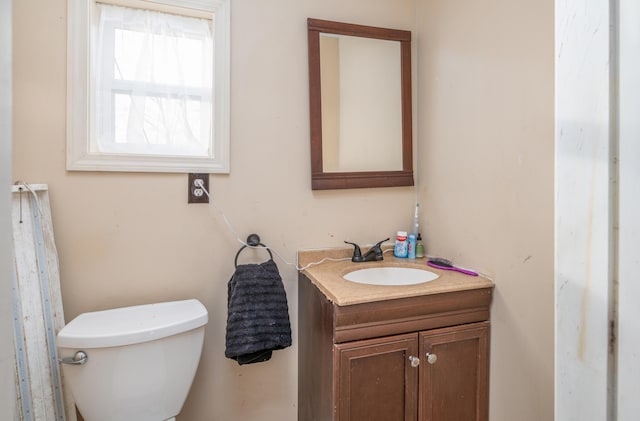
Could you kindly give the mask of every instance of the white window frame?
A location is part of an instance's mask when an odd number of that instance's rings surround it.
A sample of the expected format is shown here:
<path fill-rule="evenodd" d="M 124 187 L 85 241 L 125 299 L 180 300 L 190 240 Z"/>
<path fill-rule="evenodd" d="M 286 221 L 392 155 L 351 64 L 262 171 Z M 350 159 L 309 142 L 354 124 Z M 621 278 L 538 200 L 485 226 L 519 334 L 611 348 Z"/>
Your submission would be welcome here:
<path fill-rule="evenodd" d="M 166 6 L 184 7 L 215 14 L 213 104 L 213 146 L 208 157 L 191 157 L 123 154 L 92 152 L 90 147 L 92 122 L 91 103 L 94 94 L 91 67 L 91 45 L 92 11 L 95 0 L 68 0 L 67 79 L 67 170 L 79 171 L 168 172 L 229 173 L 230 70 L 230 0 L 108 0 L 108 3 L 124 5 L 131 4 L 143 5 L 148 4 L 150 9 Z"/>

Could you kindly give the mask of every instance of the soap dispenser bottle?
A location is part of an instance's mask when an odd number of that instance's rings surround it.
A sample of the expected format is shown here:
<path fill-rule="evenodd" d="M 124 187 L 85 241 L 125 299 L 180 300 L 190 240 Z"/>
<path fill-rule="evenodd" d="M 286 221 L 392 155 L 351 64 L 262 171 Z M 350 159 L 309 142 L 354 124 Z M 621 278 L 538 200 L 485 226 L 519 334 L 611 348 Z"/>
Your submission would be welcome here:
<path fill-rule="evenodd" d="M 422 234 L 418 233 L 416 244 L 415 252 L 415 256 L 416 258 L 420 258 L 424 257 L 424 247 L 421 235 Z"/>

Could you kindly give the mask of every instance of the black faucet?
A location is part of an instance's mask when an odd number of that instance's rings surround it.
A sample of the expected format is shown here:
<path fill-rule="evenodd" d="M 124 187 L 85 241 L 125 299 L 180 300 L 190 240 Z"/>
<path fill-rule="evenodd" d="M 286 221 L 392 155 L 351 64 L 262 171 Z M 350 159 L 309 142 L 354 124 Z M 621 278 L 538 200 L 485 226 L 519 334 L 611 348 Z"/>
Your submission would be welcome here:
<path fill-rule="evenodd" d="M 343 241 L 354 246 L 354 252 L 351 261 L 356 263 L 360 262 L 375 261 L 383 261 L 383 252 L 381 248 L 382 243 L 389 240 L 389 237 L 377 243 L 368 250 L 363 256 L 359 245 L 355 243 L 347 241 Z"/>

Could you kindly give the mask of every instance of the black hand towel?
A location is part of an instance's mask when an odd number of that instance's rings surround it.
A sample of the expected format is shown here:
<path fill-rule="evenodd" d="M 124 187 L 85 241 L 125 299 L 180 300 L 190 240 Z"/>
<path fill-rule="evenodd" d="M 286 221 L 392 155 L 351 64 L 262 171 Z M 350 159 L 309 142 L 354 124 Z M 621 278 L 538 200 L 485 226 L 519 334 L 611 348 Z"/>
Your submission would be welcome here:
<path fill-rule="evenodd" d="M 228 315 L 226 333 L 226 344 L 225 357 L 236 360 L 240 365 L 270 360 L 273 350 L 283 349 L 291 345 L 291 332 L 286 293 L 277 266 L 272 259 L 260 264 L 248 264 L 238 266 L 228 284 Z"/>

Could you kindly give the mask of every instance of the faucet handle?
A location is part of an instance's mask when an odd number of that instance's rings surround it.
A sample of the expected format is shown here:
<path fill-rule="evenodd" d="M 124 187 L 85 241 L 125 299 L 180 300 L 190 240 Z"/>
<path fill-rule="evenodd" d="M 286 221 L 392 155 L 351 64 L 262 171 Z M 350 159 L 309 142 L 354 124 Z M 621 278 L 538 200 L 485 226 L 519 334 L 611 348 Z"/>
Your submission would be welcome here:
<path fill-rule="evenodd" d="M 361 250 L 358 244 L 351 242 L 345 240 L 344 243 L 350 244 L 354 246 L 354 252 L 352 257 L 352 261 L 354 262 L 358 262 L 362 261 L 362 257 Z"/>
<path fill-rule="evenodd" d="M 381 248 L 381 244 L 386 241 L 390 239 L 388 238 L 386 239 L 381 241 L 372 246 L 365 254 L 363 257 L 363 261 L 380 261 L 384 258 L 382 249 Z"/>
<path fill-rule="evenodd" d="M 381 245 L 382 243 L 390 240 L 390 238 L 386 238 L 386 239 L 380 241 L 373 246 L 372 245 L 371 250 L 375 250 L 375 252 L 383 253 L 382 252 Z"/>
<path fill-rule="evenodd" d="M 388 238 L 385 239 L 378 242 L 378 244 L 377 242 L 375 246 L 380 247 L 382 243 L 383 243 L 390 240 L 389 236 Z"/>

